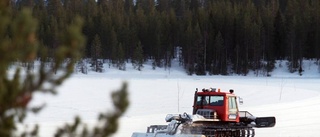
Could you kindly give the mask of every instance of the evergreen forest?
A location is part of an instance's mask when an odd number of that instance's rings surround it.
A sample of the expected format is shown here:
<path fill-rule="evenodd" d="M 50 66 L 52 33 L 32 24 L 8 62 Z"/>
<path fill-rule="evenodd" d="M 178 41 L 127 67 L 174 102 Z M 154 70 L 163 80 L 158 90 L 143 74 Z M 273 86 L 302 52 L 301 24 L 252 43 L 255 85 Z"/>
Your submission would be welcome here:
<path fill-rule="evenodd" d="M 302 59 L 315 59 L 319 64 L 320 54 L 320 0 L 11 0 L 11 6 L 13 14 L 26 7 L 31 9 L 33 17 L 38 20 L 38 26 L 37 33 L 40 45 L 48 49 L 47 59 L 53 59 L 52 52 L 59 48 L 61 34 L 56 32 L 65 29 L 75 16 L 81 16 L 84 21 L 82 32 L 86 39 L 83 58 L 77 65 L 84 64 L 84 60 L 90 60 L 91 67 L 98 72 L 102 72 L 102 64 L 106 63 L 121 70 L 126 70 L 125 63 L 131 62 L 137 70 L 141 70 L 145 60 L 152 61 L 153 68 L 160 67 L 171 68 L 171 59 L 178 59 L 189 75 L 228 75 L 233 74 L 246 75 L 252 70 L 267 77 L 274 68 L 276 60 L 286 60 L 290 72 L 302 71 Z M 10 39 L 10 31 L 8 35 Z"/>

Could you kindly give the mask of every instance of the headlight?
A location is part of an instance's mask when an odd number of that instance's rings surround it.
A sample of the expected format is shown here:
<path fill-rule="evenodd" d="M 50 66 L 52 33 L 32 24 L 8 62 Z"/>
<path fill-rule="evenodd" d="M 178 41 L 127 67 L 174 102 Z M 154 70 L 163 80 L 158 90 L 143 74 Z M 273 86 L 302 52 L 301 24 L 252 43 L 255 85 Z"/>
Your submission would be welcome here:
<path fill-rule="evenodd" d="M 234 120 L 237 118 L 237 115 L 233 114 L 230 114 L 229 117 L 229 119 Z"/>

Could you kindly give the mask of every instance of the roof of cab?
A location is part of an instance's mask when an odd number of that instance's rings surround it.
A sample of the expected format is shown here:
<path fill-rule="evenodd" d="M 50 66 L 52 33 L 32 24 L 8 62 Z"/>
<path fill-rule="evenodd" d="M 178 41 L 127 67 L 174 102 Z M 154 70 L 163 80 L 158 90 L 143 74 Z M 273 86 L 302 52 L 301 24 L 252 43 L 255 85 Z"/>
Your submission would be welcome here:
<path fill-rule="evenodd" d="M 216 92 L 212 91 L 210 92 L 198 92 L 195 94 L 199 95 L 203 95 L 201 96 L 205 95 L 209 95 L 214 96 L 214 95 L 227 96 L 234 96 L 236 95 L 229 92 Z"/>

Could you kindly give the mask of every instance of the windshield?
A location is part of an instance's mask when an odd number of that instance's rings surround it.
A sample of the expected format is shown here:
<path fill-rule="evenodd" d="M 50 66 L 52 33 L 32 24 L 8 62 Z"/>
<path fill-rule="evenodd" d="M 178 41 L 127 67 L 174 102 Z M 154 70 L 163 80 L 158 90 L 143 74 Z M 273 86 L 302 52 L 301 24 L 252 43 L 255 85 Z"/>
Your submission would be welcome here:
<path fill-rule="evenodd" d="M 197 101 L 197 105 L 203 105 L 218 106 L 223 106 L 224 98 L 223 96 L 198 96 Z"/>

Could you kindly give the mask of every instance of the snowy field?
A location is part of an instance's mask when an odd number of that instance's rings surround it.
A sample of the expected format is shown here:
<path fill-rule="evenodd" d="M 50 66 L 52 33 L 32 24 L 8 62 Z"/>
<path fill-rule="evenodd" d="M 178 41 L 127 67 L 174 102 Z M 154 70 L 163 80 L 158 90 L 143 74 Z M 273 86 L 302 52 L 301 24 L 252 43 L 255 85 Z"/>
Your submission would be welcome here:
<path fill-rule="evenodd" d="M 130 137 L 133 132 L 145 132 L 148 125 L 156 124 L 166 124 L 164 119 L 167 114 L 177 114 L 185 112 L 192 113 L 193 94 L 196 88 L 220 88 L 223 92 L 233 88 L 236 94 L 244 99 L 244 104 L 240 106 L 240 110 L 246 110 L 256 116 L 275 116 L 277 120 L 276 126 L 272 128 L 262 129 L 256 129 L 256 137 L 320 137 L 320 74 L 316 65 L 307 61 L 304 66 L 305 72 L 301 77 L 296 73 L 292 74 L 288 72 L 285 67 L 278 68 L 272 73 L 272 77 L 257 77 L 251 73 L 247 76 L 189 76 L 180 68 L 174 65 L 169 71 L 159 67 L 154 71 L 150 65 L 145 65 L 142 71 L 133 70 L 131 66 L 127 64 L 127 71 L 123 71 L 107 68 L 103 74 L 91 72 L 87 75 L 78 73 L 74 74 L 58 89 L 59 93 L 55 96 L 49 95 L 37 94 L 32 104 L 34 105 L 46 102 L 46 106 L 38 115 L 29 115 L 24 123 L 30 125 L 37 123 L 41 125 L 40 132 L 40 137 L 52 137 L 57 126 L 61 126 L 68 122 L 72 122 L 75 115 L 80 115 L 82 119 L 90 124 L 94 124 L 97 118 L 98 112 L 106 112 L 112 109 L 110 95 L 112 91 L 119 89 L 123 81 L 127 81 L 129 85 L 130 105 L 125 115 L 120 120 L 120 128 L 114 137 Z"/>

